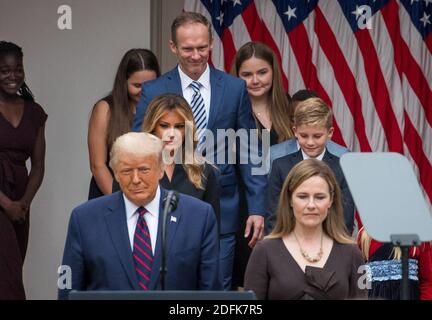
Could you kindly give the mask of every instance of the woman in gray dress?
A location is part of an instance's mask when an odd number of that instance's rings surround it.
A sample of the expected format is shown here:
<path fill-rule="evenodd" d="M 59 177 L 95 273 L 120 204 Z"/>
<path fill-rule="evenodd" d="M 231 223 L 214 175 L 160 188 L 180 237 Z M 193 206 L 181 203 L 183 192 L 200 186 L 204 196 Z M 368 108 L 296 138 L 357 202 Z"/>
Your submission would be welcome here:
<path fill-rule="evenodd" d="M 307 159 L 293 167 L 284 183 L 278 205 L 276 226 L 270 235 L 256 245 L 249 260 L 245 276 L 245 289 L 253 290 L 259 299 L 359 299 L 367 297 L 366 284 L 366 277 L 361 267 L 364 263 L 361 253 L 355 243 L 348 236 L 344 225 L 340 190 L 332 170 L 322 161 L 314 159 Z"/>

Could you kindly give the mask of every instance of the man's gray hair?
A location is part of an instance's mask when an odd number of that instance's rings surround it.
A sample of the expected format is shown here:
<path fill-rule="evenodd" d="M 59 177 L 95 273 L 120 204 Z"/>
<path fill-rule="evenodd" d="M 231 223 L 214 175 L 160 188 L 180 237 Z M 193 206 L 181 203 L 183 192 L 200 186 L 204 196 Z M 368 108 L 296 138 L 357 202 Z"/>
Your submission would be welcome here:
<path fill-rule="evenodd" d="M 110 160 L 109 165 L 114 172 L 120 155 L 124 153 L 134 156 L 140 156 L 144 157 L 154 155 L 158 159 L 158 163 L 161 168 L 163 167 L 162 155 L 163 145 L 162 141 L 157 137 L 149 133 L 139 132 L 129 132 L 118 137 L 113 144 L 110 153 Z"/>

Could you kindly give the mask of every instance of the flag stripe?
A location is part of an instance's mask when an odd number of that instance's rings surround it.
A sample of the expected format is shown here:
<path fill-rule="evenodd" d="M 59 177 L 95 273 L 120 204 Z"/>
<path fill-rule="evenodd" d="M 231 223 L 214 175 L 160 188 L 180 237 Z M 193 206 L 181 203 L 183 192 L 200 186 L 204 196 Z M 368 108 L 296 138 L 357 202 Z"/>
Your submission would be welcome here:
<path fill-rule="evenodd" d="M 317 73 L 316 68 L 312 61 L 312 50 L 307 40 L 307 36 L 305 28 L 303 25 L 299 25 L 288 34 L 289 39 L 293 49 L 293 51 L 299 65 L 302 76 L 307 88 L 310 88 L 316 90 L 319 96 L 324 100 L 331 106 L 331 100 L 327 93 L 322 86 L 317 77 Z M 334 133 L 333 137 L 334 141 L 343 145 L 346 145 L 345 141 L 344 141 L 340 130 L 337 122 L 334 122 Z"/>
<path fill-rule="evenodd" d="M 280 19 L 276 19 L 277 13 L 276 9 L 272 2 L 265 3 L 264 1 L 255 2 L 255 4 L 259 15 L 265 24 L 278 48 L 278 52 L 283 52 L 282 59 L 282 66 L 283 72 L 287 75 L 290 93 L 294 93 L 299 90 L 305 88 L 305 84 L 301 75 L 300 70 L 292 49 L 290 46 L 288 37 L 286 32 L 284 32 L 284 28 Z"/>
<path fill-rule="evenodd" d="M 409 16 L 404 6 L 396 6 L 399 12 L 399 26 L 400 34 L 408 47 L 410 52 L 418 65 L 424 73 L 426 79 L 432 79 L 432 68 L 430 60 L 424 58 L 430 56 L 432 52 L 428 49 L 427 42 L 423 43 L 421 35 L 417 31 L 417 30 L 412 24 Z M 429 86 L 432 86 L 432 82 L 429 80 Z M 383 13 L 384 17 L 387 13 Z M 428 37 L 431 39 L 432 35 Z"/>
<path fill-rule="evenodd" d="M 424 167 L 424 171 L 420 176 L 420 180 L 428 196 L 430 201 L 432 201 L 432 167 L 430 163 L 424 154 L 422 148 L 418 148 L 415 146 L 421 145 L 421 137 L 417 134 L 415 129 L 412 124 L 408 115 L 406 114 L 405 127 L 405 131 L 404 138 L 409 149 L 412 157 L 417 164 L 419 164 L 419 168 L 421 171 Z"/>
<path fill-rule="evenodd" d="M 377 114 L 372 95 L 365 72 L 366 68 L 355 37 L 346 19 L 343 14 L 342 9 L 337 1 L 326 1 L 319 3 L 319 7 L 325 16 L 334 16 L 333 20 L 328 18 L 327 22 L 338 40 L 338 44 L 353 75 L 357 84 L 357 89 L 362 99 L 362 113 L 364 118 L 369 120 L 365 122 L 365 128 L 367 137 L 370 145 L 373 151 L 387 151 L 388 147 L 383 128 L 380 121 L 370 121 L 372 119 L 379 119 Z M 352 151 L 368 151 L 354 148 L 350 145 Z"/>
<path fill-rule="evenodd" d="M 210 60 L 215 67 L 229 71 L 236 50 L 248 41 L 262 41 L 274 50 L 280 64 L 285 88 L 292 94 L 301 89 L 312 89 L 331 106 L 334 114 L 335 132 L 332 139 L 356 151 L 398 152 L 404 154 L 412 164 L 432 209 L 432 77 L 432 12 L 432 0 L 382 0 L 378 1 L 290 0 L 255 1 L 251 0 L 185 0 L 185 9 L 203 13 L 214 24 L 216 32 Z M 369 17 L 372 24 L 364 24 Z"/>
<path fill-rule="evenodd" d="M 399 19 L 399 9 L 396 2 L 392 1 L 381 11 L 383 16 L 397 57 L 395 60 L 396 65 L 398 69 L 406 74 L 407 78 L 419 99 L 425 111 L 425 116 L 431 126 L 432 124 L 432 108 L 429 107 L 432 100 L 432 92 L 429 87 L 428 82 L 425 78 L 421 69 L 413 57 L 407 45 L 402 39 L 401 34 L 397 31 L 401 30 Z"/>
<path fill-rule="evenodd" d="M 425 154 L 428 159 L 432 164 L 432 129 L 426 121 L 422 121 L 425 117 L 423 112 L 423 108 L 421 107 L 417 97 L 411 89 L 412 88 L 404 76 L 403 81 L 402 88 L 404 96 L 405 104 L 405 110 L 411 120 L 413 126 L 417 132 L 417 133 L 422 139 L 422 144 L 415 146 L 418 148 L 423 148 Z"/>
<path fill-rule="evenodd" d="M 233 23 L 229 29 L 230 30 L 234 45 L 236 49 L 235 51 L 239 50 L 242 44 L 245 43 L 252 41 L 247 28 L 247 27 L 244 22 L 242 16 L 241 16 L 236 19 L 235 19 Z M 230 68 L 231 70 L 231 65 Z"/>
<path fill-rule="evenodd" d="M 400 30 L 399 9 L 395 1 L 391 1 L 381 12 L 383 20 L 382 24 L 387 26 L 388 33 L 381 33 L 385 35 L 388 34 L 389 38 L 387 42 L 392 42 L 394 46 L 385 46 L 387 52 L 379 55 L 383 60 L 382 56 L 388 58 L 393 56 L 393 54 L 388 52 L 394 49 L 394 61 L 399 75 L 399 81 L 393 81 L 391 88 L 394 88 L 392 95 L 405 94 L 405 100 L 412 103 L 405 103 L 406 113 L 400 112 L 404 119 L 409 122 L 404 129 L 404 138 L 411 137 L 410 142 L 416 141 L 416 153 L 413 154 L 414 151 L 410 144 L 407 144 L 408 149 L 412 156 L 411 158 L 420 172 L 428 172 L 428 166 L 432 158 L 430 151 L 430 140 L 431 134 L 429 122 L 422 120 L 419 121 L 418 115 L 423 112 L 422 119 L 426 119 L 425 115 L 418 99 L 414 98 L 414 96 L 420 99 L 420 95 L 412 95 L 412 87 L 405 77 L 410 78 L 421 78 L 422 74 L 421 70 L 410 67 L 409 65 L 417 64 L 411 55 L 407 46 L 398 31 Z M 427 185 L 423 185 L 428 197 L 431 197 L 430 189 Z M 414 139 L 412 137 L 417 137 L 422 135 L 425 139 Z M 413 74 L 419 72 L 421 76 Z M 403 97 L 397 100 L 403 101 Z M 386 79 L 388 83 L 392 80 Z M 401 88 L 403 84 L 406 88 Z M 426 85 L 426 81 L 422 82 Z M 423 161 L 426 157 L 427 161 Z M 388 77 L 392 76 L 389 73 Z M 413 123 L 417 124 L 414 127 Z"/>
<path fill-rule="evenodd" d="M 366 29 L 355 32 L 355 36 L 356 38 L 365 63 L 368 67 L 365 71 L 372 94 L 376 109 L 382 125 L 384 129 L 389 150 L 403 153 L 402 141 L 402 137 L 393 111 L 391 107 L 391 103 L 385 81 L 383 77 L 381 67 L 379 63 L 376 51 L 370 35 Z"/>
<path fill-rule="evenodd" d="M 425 42 L 430 53 L 432 54 L 432 33 L 426 38 Z"/>
<path fill-rule="evenodd" d="M 320 41 L 320 46 L 334 68 L 334 76 L 349 107 L 354 121 L 354 129 L 357 135 L 360 146 L 360 150 L 365 151 L 371 151 L 371 150 L 365 130 L 365 124 L 361 108 L 362 100 L 358 91 L 354 77 L 341 50 L 338 45 L 337 41 L 319 7 L 315 10 L 317 18 L 315 26 L 315 31 Z"/>
<path fill-rule="evenodd" d="M 230 29 L 225 29 L 222 36 L 222 41 L 224 45 L 224 66 L 227 71 L 231 69 L 232 62 L 234 58 L 236 51 L 232 36 L 229 30 Z"/>
<path fill-rule="evenodd" d="M 250 3 L 247 7 L 242 14 L 242 16 L 248 31 L 253 41 L 260 41 L 267 44 L 274 51 L 278 61 L 280 67 L 282 64 L 282 59 L 279 51 L 276 44 L 262 19 L 256 17 L 259 17 L 255 3 Z M 281 72 L 284 89 L 288 91 L 288 80 L 284 72 Z"/>
<path fill-rule="evenodd" d="M 354 127 L 354 120 L 340 88 L 334 80 L 334 66 L 331 65 L 325 54 L 320 46 L 318 36 L 314 30 L 314 26 L 316 21 L 314 14 L 310 14 L 308 18 L 304 20 L 305 29 L 307 33 L 308 41 L 311 47 L 313 56 L 312 55 L 312 60 L 315 66 L 320 66 L 316 69 L 317 73 L 317 77 L 323 88 L 326 93 L 331 92 L 332 94 L 332 105 L 337 107 L 333 107 L 334 123 L 338 124 L 345 143 L 351 149 L 355 148 L 359 150 L 360 148 L 359 142 L 355 132 L 351 129 Z"/>
<path fill-rule="evenodd" d="M 394 62 L 397 60 L 393 47 L 388 45 L 391 41 L 388 32 L 382 32 L 377 28 L 372 28 L 369 32 L 370 35 L 377 53 L 377 58 L 382 71 L 382 75 L 388 92 L 388 96 L 390 104 L 389 106 L 393 111 L 397 124 L 397 128 L 399 132 L 403 132 L 403 103 L 402 105 L 403 98 L 401 86 L 401 82 L 397 67 Z M 383 26 L 385 26 L 381 13 L 377 13 L 375 16 L 376 22 Z M 403 141 L 401 141 L 401 147 L 403 151 Z M 385 6 L 381 12 L 389 7 Z"/>

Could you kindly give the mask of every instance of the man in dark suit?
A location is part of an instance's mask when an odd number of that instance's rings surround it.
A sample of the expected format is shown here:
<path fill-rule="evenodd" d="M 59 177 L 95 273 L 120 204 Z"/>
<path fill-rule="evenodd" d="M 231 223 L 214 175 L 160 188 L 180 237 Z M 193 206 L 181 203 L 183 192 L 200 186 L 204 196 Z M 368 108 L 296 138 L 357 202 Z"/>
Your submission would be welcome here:
<path fill-rule="evenodd" d="M 247 153 L 247 149 L 254 149 L 249 145 L 246 149 L 246 155 L 240 153 L 239 143 L 237 143 L 236 161 L 232 164 L 227 160 L 232 151 L 234 142 L 227 143 L 224 135 L 221 135 L 219 129 L 238 131 L 245 128 L 247 133 L 251 133 L 250 129 L 255 129 L 255 124 L 252 115 L 250 102 L 244 81 L 212 68 L 208 64 L 209 55 L 213 43 L 210 24 L 205 17 L 198 13 L 184 12 L 175 19 L 171 27 L 171 38 L 170 45 L 171 51 L 178 57 L 178 66 L 157 79 L 143 84 L 141 99 L 137 107 L 133 130 L 140 131 L 147 106 L 154 97 L 167 92 L 183 95 L 190 105 L 193 111 L 196 124 L 199 129 L 207 129 L 205 156 L 207 160 L 217 165 L 219 176 L 221 217 L 220 264 L 225 289 L 230 289 L 233 266 L 233 261 L 235 242 L 235 234 L 239 225 L 239 199 L 238 188 L 239 182 L 235 171 L 240 172 L 240 176 L 245 185 L 249 215 L 245 231 L 245 238 L 252 234 L 249 244 L 252 248 L 258 239 L 262 238 L 264 221 L 266 177 L 262 175 L 254 175 L 252 170 L 253 166 Z M 240 163 L 240 157 L 247 160 Z"/>
<path fill-rule="evenodd" d="M 70 290 L 154 290 L 160 288 L 161 244 L 161 235 L 163 204 L 166 191 L 159 187 L 159 181 L 163 175 L 162 144 L 161 140 L 147 133 L 127 133 L 116 140 L 112 148 L 110 165 L 122 191 L 86 202 L 73 210 L 70 220 L 62 264 L 71 268 L 72 288 L 59 289 L 59 299 L 66 299 Z M 210 205 L 197 199 L 180 194 L 177 207 L 167 218 L 166 249 L 167 270 L 165 285 L 166 290 L 222 290 L 218 265 L 219 245 L 215 213 Z"/>

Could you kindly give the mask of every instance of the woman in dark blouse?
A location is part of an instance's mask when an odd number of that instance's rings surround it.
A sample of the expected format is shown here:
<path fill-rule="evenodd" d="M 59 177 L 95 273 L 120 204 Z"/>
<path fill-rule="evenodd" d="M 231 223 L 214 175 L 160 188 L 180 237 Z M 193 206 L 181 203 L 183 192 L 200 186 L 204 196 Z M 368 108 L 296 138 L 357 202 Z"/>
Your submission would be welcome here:
<path fill-rule="evenodd" d="M 292 116 L 291 107 L 289 103 L 287 95 L 284 91 L 279 64 L 273 50 L 264 44 L 259 42 L 248 42 L 241 47 L 236 53 L 232 67 L 231 74 L 245 80 L 251 103 L 253 115 L 255 119 L 256 125 L 259 131 L 260 137 L 264 137 L 263 132 L 269 133 L 269 141 L 264 138 L 261 140 L 270 146 L 292 138 L 293 136 L 291 121 Z M 240 200 L 241 226 L 236 236 L 236 244 L 234 265 L 232 285 L 234 290 L 238 287 L 243 287 L 243 281 L 245 269 L 252 249 L 248 245 L 250 239 L 244 237 L 244 232 L 248 215 L 247 205 L 245 199 L 245 188 L 243 184 L 239 185 Z M 269 157 L 265 152 L 263 159 Z M 271 149 L 264 147 L 263 152 Z"/>
<path fill-rule="evenodd" d="M 193 139 L 196 129 L 192 111 L 186 100 L 181 96 L 174 94 L 164 94 L 153 99 L 149 105 L 145 115 L 142 131 L 151 133 L 162 139 L 164 143 L 164 151 L 165 173 L 160 183 L 163 188 L 170 190 L 174 190 L 194 197 L 209 203 L 213 207 L 219 226 L 220 216 L 219 189 L 216 178 L 215 168 L 209 164 L 196 153 L 197 142 Z"/>
<path fill-rule="evenodd" d="M 159 65 L 156 57 L 150 50 L 144 49 L 130 49 L 124 55 L 118 67 L 111 93 L 106 97 L 98 101 L 93 107 L 89 123 L 88 134 L 88 144 L 90 168 L 93 176 L 90 183 L 88 200 L 112 193 L 113 174 L 109 166 L 109 151 L 116 138 L 131 130 L 132 122 L 135 114 L 135 110 L 141 95 L 141 89 L 143 82 L 155 79 L 160 75 Z"/>
<path fill-rule="evenodd" d="M 360 250 L 349 237 L 344 226 L 340 191 L 333 172 L 324 162 L 312 158 L 301 162 L 293 167 L 284 183 L 279 202 L 276 226 L 270 235 L 256 244 L 249 261 L 245 276 L 245 288 L 254 291 L 259 299 L 365 299 L 367 295 L 365 273 L 359 273 L 359 269 L 364 263 Z"/>

